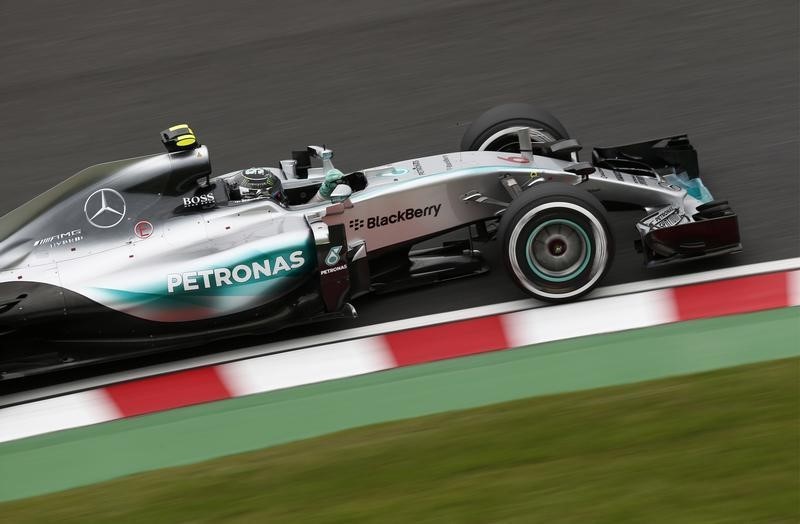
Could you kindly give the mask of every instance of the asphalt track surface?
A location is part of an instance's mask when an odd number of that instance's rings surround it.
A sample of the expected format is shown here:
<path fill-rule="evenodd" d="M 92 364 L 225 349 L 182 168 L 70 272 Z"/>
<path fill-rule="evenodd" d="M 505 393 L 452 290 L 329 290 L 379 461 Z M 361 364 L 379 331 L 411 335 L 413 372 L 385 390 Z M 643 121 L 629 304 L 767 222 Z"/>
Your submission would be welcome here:
<path fill-rule="evenodd" d="M 797 0 L 600 2 L 507 0 L 307 1 L 303 3 L 184 1 L 146 5 L 139 2 L 0 2 L 0 208 L 3 214 L 82 168 L 98 162 L 159 152 L 158 132 L 168 125 L 188 120 L 211 152 L 217 174 L 252 165 L 274 165 L 292 149 L 322 142 L 336 149 L 336 165 L 344 170 L 457 149 L 464 127 L 487 107 L 510 101 L 532 102 L 549 108 L 585 146 L 616 144 L 687 131 L 698 149 L 704 180 L 716 197 L 728 199 L 739 214 L 745 252 L 718 260 L 647 272 L 632 247 L 634 214 L 619 215 L 614 224 L 619 252 L 605 285 L 800 255 L 799 92 L 800 9 Z M 524 298 L 507 277 L 492 245 L 481 246 L 494 270 L 490 275 L 392 296 L 370 297 L 356 303 L 361 319 L 311 328 L 327 330 Z"/>

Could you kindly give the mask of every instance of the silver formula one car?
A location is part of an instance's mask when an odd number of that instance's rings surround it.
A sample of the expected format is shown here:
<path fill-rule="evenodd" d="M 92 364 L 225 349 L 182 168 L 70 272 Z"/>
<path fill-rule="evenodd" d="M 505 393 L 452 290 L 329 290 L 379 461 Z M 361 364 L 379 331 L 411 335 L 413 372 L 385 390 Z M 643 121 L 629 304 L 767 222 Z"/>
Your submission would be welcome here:
<path fill-rule="evenodd" d="M 618 209 L 641 208 L 648 214 L 636 223 L 645 264 L 652 266 L 740 251 L 737 217 L 725 201 L 714 200 L 699 179 L 697 154 L 685 135 L 593 150 L 591 162 L 578 162 L 579 144 L 551 114 L 523 103 L 498 106 L 476 119 L 464 133 L 460 151 L 403 161 L 344 174 L 332 167 L 332 150 L 314 145 L 273 167 L 252 168 L 212 177 L 208 151 L 185 124 L 161 133 L 167 153 L 101 164 L 86 169 L 0 219 L 0 370 L 12 377 L 18 370 L 48 367 L 82 359 L 95 360 L 183 346 L 245 334 L 263 333 L 298 324 L 357 314 L 350 302 L 365 293 L 392 291 L 485 272 L 487 268 L 469 239 L 430 249 L 412 250 L 421 241 L 461 227 L 469 230 L 471 239 L 495 240 L 510 277 L 534 298 L 554 302 L 571 301 L 591 291 L 602 279 L 612 261 L 615 247 L 605 213 Z"/>

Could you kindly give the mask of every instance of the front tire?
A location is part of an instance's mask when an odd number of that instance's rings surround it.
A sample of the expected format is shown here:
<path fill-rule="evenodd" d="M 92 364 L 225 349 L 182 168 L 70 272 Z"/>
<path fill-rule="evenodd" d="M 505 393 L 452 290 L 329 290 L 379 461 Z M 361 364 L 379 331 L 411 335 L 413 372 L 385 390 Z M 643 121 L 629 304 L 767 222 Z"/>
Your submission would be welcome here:
<path fill-rule="evenodd" d="M 565 302 L 574 300 L 588 293 L 598 285 L 611 265 L 614 252 L 613 240 L 604 208 L 594 196 L 576 187 L 560 183 L 547 183 L 530 188 L 514 200 L 504 213 L 501 219 L 498 237 L 509 275 L 521 288 L 537 299 L 550 302 Z"/>

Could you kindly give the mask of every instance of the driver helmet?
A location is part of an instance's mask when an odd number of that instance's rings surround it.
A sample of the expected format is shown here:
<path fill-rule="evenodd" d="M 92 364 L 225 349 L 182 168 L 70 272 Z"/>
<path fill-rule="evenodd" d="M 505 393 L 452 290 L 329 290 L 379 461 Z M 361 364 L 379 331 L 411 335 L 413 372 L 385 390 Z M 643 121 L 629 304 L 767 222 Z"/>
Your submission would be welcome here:
<path fill-rule="evenodd" d="M 248 198 L 253 198 L 263 196 L 269 196 L 281 204 L 285 204 L 286 200 L 280 179 L 269 168 L 257 167 L 253 167 L 243 170 L 237 178 L 240 191 L 243 197 Z"/>

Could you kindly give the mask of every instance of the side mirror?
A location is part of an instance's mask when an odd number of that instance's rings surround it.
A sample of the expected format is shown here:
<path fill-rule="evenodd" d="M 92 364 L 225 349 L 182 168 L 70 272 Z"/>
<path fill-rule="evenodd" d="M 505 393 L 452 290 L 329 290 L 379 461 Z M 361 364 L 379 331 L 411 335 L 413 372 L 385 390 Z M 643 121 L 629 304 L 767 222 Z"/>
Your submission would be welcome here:
<path fill-rule="evenodd" d="M 572 173 L 579 176 L 584 180 L 590 175 L 596 171 L 596 167 L 591 164 L 586 162 L 581 162 L 579 163 L 572 164 L 564 168 L 564 172 L 565 171 Z"/>
<path fill-rule="evenodd" d="M 330 199 L 332 203 L 340 203 L 344 202 L 349 199 L 352 193 L 352 190 L 350 186 L 346 184 L 338 184 L 334 189 L 331 194 Z"/>
<path fill-rule="evenodd" d="M 549 148 L 552 153 L 563 153 L 570 154 L 579 152 L 582 148 L 579 142 L 575 139 L 564 139 L 550 144 Z"/>

